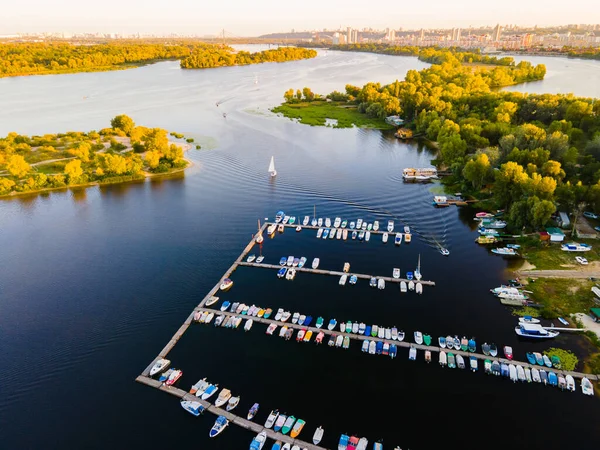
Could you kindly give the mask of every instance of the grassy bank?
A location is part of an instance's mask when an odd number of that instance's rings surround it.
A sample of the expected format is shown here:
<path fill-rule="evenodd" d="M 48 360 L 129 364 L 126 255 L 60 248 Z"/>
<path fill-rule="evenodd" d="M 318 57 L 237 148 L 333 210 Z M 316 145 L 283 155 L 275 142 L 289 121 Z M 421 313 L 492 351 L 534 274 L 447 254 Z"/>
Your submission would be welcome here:
<path fill-rule="evenodd" d="M 522 246 L 520 253 L 527 262 L 535 266 L 536 269 L 545 270 L 575 269 L 583 267 L 575 261 L 575 256 L 584 256 L 589 262 L 600 261 L 600 255 L 598 241 L 577 239 L 576 241 L 580 243 L 587 243 L 592 245 L 592 250 L 584 253 L 576 253 L 563 251 L 560 247 L 560 243 L 547 243 L 539 240 L 538 236 L 531 236 L 518 239 L 518 243 Z M 569 238 L 564 241 L 569 242 Z"/>
<path fill-rule="evenodd" d="M 590 308 L 594 306 L 593 297 L 590 290 L 594 286 L 594 282 L 584 279 L 544 278 L 539 278 L 534 282 L 530 282 L 526 287 L 527 290 L 532 292 L 531 296 L 532 300 L 545 306 L 541 311 L 542 318 L 550 319 L 566 316 L 580 312 L 587 312 Z"/>
<path fill-rule="evenodd" d="M 396 128 L 388 124 L 383 119 L 367 117 L 365 114 L 359 113 L 356 107 L 349 107 L 346 103 L 339 102 L 313 101 L 315 102 L 304 102 L 291 104 L 285 103 L 272 109 L 273 112 L 281 114 L 290 119 L 297 119 L 300 123 L 313 126 L 326 126 L 328 119 L 337 121 L 337 124 L 330 125 L 335 128 L 350 128 L 354 127 L 380 129 L 392 129 Z"/>

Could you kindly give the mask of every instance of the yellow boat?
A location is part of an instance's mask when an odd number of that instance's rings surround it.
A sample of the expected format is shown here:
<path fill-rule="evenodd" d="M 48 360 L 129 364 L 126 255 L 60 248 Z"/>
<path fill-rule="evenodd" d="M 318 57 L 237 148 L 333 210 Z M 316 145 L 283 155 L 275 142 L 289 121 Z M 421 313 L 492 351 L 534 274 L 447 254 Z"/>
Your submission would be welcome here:
<path fill-rule="evenodd" d="M 309 342 L 312 337 L 313 332 L 310 330 L 308 330 L 305 334 L 303 340 L 305 342 Z"/>
<path fill-rule="evenodd" d="M 482 235 L 477 238 L 476 241 L 479 244 L 490 244 L 495 243 L 499 240 L 494 236 L 486 236 Z"/>
<path fill-rule="evenodd" d="M 347 262 L 345 263 L 344 264 L 343 271 L 346 273 L 348 273 L 350 268 L 350 264 Z"/>

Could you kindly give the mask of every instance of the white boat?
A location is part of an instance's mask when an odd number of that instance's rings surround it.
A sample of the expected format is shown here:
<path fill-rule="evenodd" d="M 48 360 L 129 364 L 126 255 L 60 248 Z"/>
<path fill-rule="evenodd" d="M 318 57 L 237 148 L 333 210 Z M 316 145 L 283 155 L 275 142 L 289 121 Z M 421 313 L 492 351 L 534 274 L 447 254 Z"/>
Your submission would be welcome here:
<path fill-rule="evenodd" d="M 195 416 L 199 416 L 202 412 L 203 413 L 205 408 L 203 406 L 199 401 L 195 401 L 183 400 L 180 403 L 183 408 Z"/>
<path fill-rule="evenodd" d="M 590 380 L 586 377 L 583 377 L 581 383 L 582 394 L 592 396 L 594 395 L 594 389 L 593 385 Z"/>
<path fill-rule="evenodd" d="M 525 371 L 525 376 L 526 380 L 528 383 L 532 382 L 532 380 L 531 369 L 527 367 L 523 370 Z"/>
<path fill-rule="evenodd" d="M 364 340 L 361 348 L 362 352 L 368 352 L 369 346 L 370 341 L 368 340 Z"/>
<path fill-rule="evenodd" d="M 574 392 L 576 388 L 575 387 L 575 381 L 572 375 L 566 375 L 566 384 L 567 390 Z"/>
<path fill-rule="evenodd" d="M 411 346 L 409 352 L 409 359 L 414 361 L 415 360 L 416 360 L 417 351 L 415 347 L 413 346 Z"/>
<path fill-rule="evenodd" d="M 229 421 L 223 416 L 218 416 L 218 417 L 215 422 L 209 433 L 209 437 L 214 438 L 212 437 L 216 437 L 219 434 L 229 425 Z"/>
<path fill-rule="evenodd" d="M 423 290 L 423 287 L 421 283 L 419 282 L 418 281 L 415 285 L 415 292 L 418 294 L 422 294 Z"/>
<path fill-rule="evenodd" d="M 338 335 L 336 338 L 335 345 L 337 347 L 341 347 L 343 343 L 343 337 L 342 335 Z"/>
<path fill-rule="evenodd" d="M 325 221 L 325 226 L 328 228 L 332 227 L 331 226 L 331 220 L 330 218 L 326 218 Z"/>
<path fill-rule="evenodd" d="M 302 226 L 307 226 L 309 224 L 310 218 L 309 216 L 305 216 L 302 223 L 304 225 Z"/>
<path fill-rule="evenodd" d="M 368 442 L 367 438 L 363 437 L 359 440 L 357 447 L 356 445 L 356 450 L 366 450 L 367 448 Z"/>
<path fill-rule="evenodd" d="M 253 320 L 248 318 L 244 326 L 244 330 L 246 331 L 250 331 L 250 328 L 251 330 L 253 324 Z"/>
<path fill-rule="evenodd" d="M 373 223 L 373 228 L 372 226 L 373 231 L 378 231 L 380 227 L 379 221 L 375 220 Z"/>
<path fill-rule="evenodd" d="M 391 330 L 390 328 L 385 328 L 385 338 L 386 340 L 390 340 L 392 339 Z"/>
<path fill-rule="evenodd" d="M 375 354 L 376 352 L 376 342 L 372 340 L 372 341 L 369 342 L 369 354 Z"/>
<path fill-rule="evenodd" d="M 524 337 L 540 339 L 549 338 L 553 338 L 559 335 L 559 332 L 550 330 L 545 328 L 538 324 L 532 323 L 520 323 L 515 327 L 515 331 L 517 335 Z"/>
<path fill-rule="evenodd" d="M 571 252 L 584 252 L 592 250 L 592 246 L 588 244 L 584 244 L 572 242 L 572 243 L 561 244 L 561 250 Z"/>
<path fill-rule="evenodd" d="M 442 366 L 446 366 L 447 364 L 447 355 L 445 351 L 440 351 L 439 358 L 439 364 Z"/>
<path fill-rule="evenodd" d="M 247 262 L 250 263 L 254 262 L 255 258 L 256 260 L 256 255 L 252 254 L 253 255 L 249 255 L 247 259 Z"/>
<path fill-rule="evenodd" d="M 317 226 L 321 227 L 323 224 L 323 220 L 322 218 L 318 218 L 317 222 Z"/>
<path fill-rule="evenodd" d="M 347 240 L 348 236 L 348 231 L 347 229 L 343 229 L 342 236 L 343 240 Z"/>
<path fill-rule="evenodd" d="M 339 284 L 340 285 L 342 286 L 346 284 L 347 278 L 347 274 L 344 274 L 340 277 Z"/>
<path fill-rule="evenodd" d="M 267 329 L 266 334 L 271 335 L 272 335 L 276 328 L 277 328 L 277 324 L 271 323 Z"/>
<path fill-rule="evenodd" d="M 294 280 L 296 274 L 296 270 L 292 268 L 288 270 L 286 274 L 286 280 Z"/>
<path fill-rule="evenodd" d="M 226 408 L 227 411 L 231 411 L 232 410 L 239 405 L 240 397 L 238 396 L 235 397 L 231 397 L 228 402 Z"/>
<path fill-rule="evenodd" d="M 261 450 L 266 442 L 267 438 L 267 434 L 264 430 L 263 432 L 259 433 L 252 441 L 250 445 L 250 449 L 255 450 Z"/>
<path fill-rule="evenodd" d="M 341 224 L 342 219 L 340 217 L 336 217 L 334 221 L 334 228 L 339 228 Z"/>
<path fill-rule="evenodd" d="M 268 171 L 271 177 L 275 177 L 277 175 L 277 171 L 275 170 L 274 157 L 275 156 L 272 156 L 270 162 L 268 169 Z"/>
<path fill-rule="evenodd" d="M 405 281 L 401 281 L 400 286 L 400 290 L 402 293 L 406 293 L 407 291 L 407 283 Z"/>
<path fill-rule="evenodd" d="M 285 311 L 282 315 L 281 321 L 284 322 L 285 322 L 291 317 L 291 313 L 289 311 Z"/>
<path fill-rule="evenodd" d="M 400 245 L 402 242 L 402 233 L 396 233 L 394 241 L 395 245 Z"/>
<path fill-rule="evenodd" d="M 540 323 L 540 320 L 531 316 L 523 316 L 525 317 L 520 317 L 519 320 L 520 323 L 524 323 L 535 324 Z"/>
<path fill-rule="evenodd" d="M 319 265 L 320 261 L 320 259 L 318 258 L 314 258 L 312 262 L 312 267 L 313 269 L 317 269 Z"/>
<path fill-rule="evenodd" d="M 415 331 L 414 333 L 414 337 L 415 343 L 420 344 L 424 343 L 423 342 L 423 337 L 421 332 L 419 331 Z"/>
<path fill-rule="evenodd" d="M 443 247 L 441 248 L 440 249 L 440 253 L 445 256 L 449 256 L 450 253 L 448 249 Z"/>
<path fill-rule="evenodd" d="M 340 228 L 338 228 L 336 234 L 336 239 L 338 239 L 338 240 L 342 238 L 343 230 Z"/>
<path fill-rule="evenodd" d="M 385 289 L 385 280 L 381 278 L 380 278 L 377 285 L 378 289 L 382 290 Z"/>
<path fill-rule="evenodd" d="M 289 257 L 288 255 L 287 263 L 286 261 L 287 266 L 292 266 L 294 261 L 294 256 L 290 255 Z"/>
<path fill-rule="evenodd" d="M 336 232 L 338 231 L 334 228 L 333 227 L 330 231 L 329 236 L 330 239 L 334 239 L 336 236 Z"/>
<path fill-rule="evenodd" d="M 205 306 L 210 306 L 218 301 L 219 301 L 219 297 L 217 297 L 213 296 L 209 298 L 209 299 L 205 304 Z"/>
<path fill-rule="evenodd" d="M 321 238 L 323 233 L 323 228 L 319 228 L 316 235 L 317 238 Z"/>
<path fill-rule="evenodd" d="M 324 429 L 320 426 L 315 430 L 315 432 L 313 436 L 313 443 L 314 445 L 318 445 L 321 441 L 324 433 Z"/>
<path fill-rule="evenodd" d="M 284 215 L 283 220 L 282 218 L 282 223 L 285 224 L 287 224 L 290 220 L 291 217 L 287 215 Z"/>
<path fill-rule="evenodd" d="M 256 262 L 257 263 L 259 264 L 263 262 L 264 258 L 265 257 L 261 255 L 257 257 Z"/>
<path fill-rule="evenodd" d="M 292 324 L 296 324 L 297 323 L 300 316 L 300 313 L 298 312 L 294 312 L 292 316 Z"/>
<path fill-rule="evenodd" d="M 272 410 L 269 415 L 265 423 L 265 428 L 269 429 L 272 428 L 279 415 L 279 414 L 278 410 Z"/>
<path fill-rule="evenodd" d="M 517 374 L 517 370 L 515 365 L 513 364 L 509 364 L 509 376 L 511 381 L 516 382 L 518 379 Z"/>
<path fill-rule="evenodd" d="M 420 269 L 420 254 L 419 254 L 417 267 L 414 272 L 414 276 L 417 281 L 420 281 L 422 277 L 422 275 Z"/>
<path fill-rule="evenodd" d="M 277 321 L 281 320 L 281 318 L 284 312 L 283 308 L 279 308 L 275 315 L 274 320 Z"/>
<path fill-rule="evenodd" d="M 428 168 L 405 168 L 403 171 L 403 179 L 407 181 L 427 181 L 437 178 L 437 169 L 434 167 L 430 167 Z"/>
<path fill-rule="evenodd" d="M 260 220 L 258 220 L 258 230 L 257 234 L 255 238 L 256 243 L 261 244 L 264 240 L 261 230 Z"/>
<path fill-rule="evenodd" d="M 394 228 L 394 221 L 389 219 L 387 227 L 387 231 L 390 233 L 393 232 Z"/>
<path fill-rule="evenodd" d="M 167 359 L 158 359 L 154 364 L 150 370 L 149 375 L 153 376 L 161 372 L 167 368 L 170 364 L 171 361 Z"/>
<path fill-rule="evenodd" d="M 465 362 L 463 356 L 459 354 L 457 354 L 456 356 L 455 354 L 456 364 L 459 369 L 465 369 Z"/>
<path fill-rule="evenodd" d="M 400 269 L 398 268 L 394 268 L 393 271 L 393 278 L 398 279 L 400 278 Z"/>
<path fill-rule="evenodd" d="M 388 239 L 388 232 L 384 232 L 382 236 L 382 241 L 383 243 L 387 243 Z"/>
<path fill-rule="evenodd" d="M 285 338 L 286 331 L 287 333 L 288 327 L 286 326 L 282 326 L 281 330 L 280 328 L 279 337 L 283 338 L 284 336 Z"/>
<path fill-rule="evenodd" d="M 363 219 L 361 218 L 359 218 L 356 223 L 356 229 L 360 229 L 361 228 L 363 223 Z"/>
<path fill-rule="evenodd" d="M 275 232 L 277 228 L 277 225 L 275 224 L 271 224 L 267 229 L 267 234 L 269 235 L 273 235 Z"/>
<path fill-rule="evenodd" d="M 541 383 L 541 379 L 539 371 L 537 368 L 533 368 L 531 369 L 532 377 L 533 381 L 537 383 Z"/>
<path fill-rule="evenodd" d="M 370 237 L 371 235 L 370 231 L 366 231 L 365 236 L 365 240 L 366 242 L 370 241 Z"/>
<path fill-rule="evenodd" d="M 526 379 L 524 368 L 520 365 L 517 365 L 516 368 L 517 372 L 517 376 L 518 380 L 522 382 L 527 380 Z"/>
<path fill-rule="evenodd" d="M 415 284 L 413 280 L 409 280 L 408 285 L 408 290 L 412 290 L 411 291 L 415 289 Z"/>

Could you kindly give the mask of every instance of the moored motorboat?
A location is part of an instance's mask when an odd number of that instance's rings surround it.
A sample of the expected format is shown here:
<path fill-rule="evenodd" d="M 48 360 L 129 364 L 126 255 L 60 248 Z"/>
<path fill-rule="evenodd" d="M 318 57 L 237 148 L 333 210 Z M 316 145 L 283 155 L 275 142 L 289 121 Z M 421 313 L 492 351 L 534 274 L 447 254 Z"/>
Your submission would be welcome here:
<path fill-rule="evenodd" d="M 387 232 L 384 232 L 382 236 L 382 241 L 383 243 L 387 243 L 388 241 L 389 236 Z"/>
<path fill-rule="evenodd" d="M 522 337 L 540 339 L 546 339 L 553 338 L 559 335 L 560 332 L 547 329 L 538 324 L 532 323 L 520 323 L 515 327 L 515 333 Z"/>
<path fill-rule="evenodd" d="M 447 359 L 448 367 L 452 369 L 456 368 L 456 361 L 455 357 L 453 353 L 448 353 L 447 355 Z"/>
<path fill-rule="evenodd" d="M 216 420 L 214 424 L 209 433 L 209 437 L 213 438 L 214 437 L 215 437 L 223 431 L 229 424 L 229 422 L 224 416 L 220 415 Z"/>
<path fill-rule="evenodd" d="M 338 443 L 338 450 L 347 450 L 349 440 L 349 436 L 342 434 Z"/>
<path fill-rule="evenodd" d="M 413 346 L 411 346 L 409 352 L 409 359 L 414 361 L 415 359 L 416 361 L 417 349 Z"/>
<path fill-rule="evenodd" d="M 485 354 L 483 355 L 489 356 L 490 354 L 490 345 L 486 343 L 485 342 L 482 346 L 482 352 Z"/>
<path fill-rule="evenodd" d="M 328 330 L 333 330 L 337 325 L 337 321 L 335 318 L 330 320 L 328 326 Z"/>
<path fill-rule="evenodd" d="M 287 434 L 292 428 L 296 420 L 296 419 L 293 415 L 289 415 L 291 416 L 288 416 L 281 430 L 282 434 Z"/>
<path fill-rule="evenodd" d="M 517 370 L 515 365 L 513 364 L 509 364 L 509 377 L 511 381 L 515 382 L 518 380 L 517 375 Z"/>
<path fill-rule="evenodd" d="M 508 346 L 504 346 L 503 350 L 506 358 L 510 360 L 514 359 L 513 358 L 513 352 L 512 347 Z"/>
<path fill-rule="evenodd" d="M 476 357 L 472 356 L 470 358 L 469 356 L 470 367 L 473 372 L 476 372 L 478 369 L 478 361 Z"/>
<path fill-rule="evenodd" d="M 252 441 L 250 445 L 250 450 L 261 450 L 266 442 L 267 440 L 267 432 L 263 431 L 256 435 L 256 436 Z"/>
<path fill-rule="evenodd" d="M 181 377 L 183 373 L 181 370 L 175 369 L 174 369 L 169 376 L 165 382 L 165 385 L 170 386 L 174 385 Z"/>
<path fill-rule="evenodd" d="M 157 360 L 151 368 L 149 374 L 151 377 L 161 372 L 167 368 L 170 364 L 171 361 L 168 359 L 164 359 L 162 358 Z"/>
<path fill-rule="evenodd" d="M 490 351 L 489 349 L 490 354 L 492 357 L 496 357 L 498 353 L 497 347 L 496 344 L 492 343 L 491 345 L 490 343 Z"/>
<path fill-rule="evenodd" d="M 319 265 L 320 261 L 320 259 L 318 258 L 314 258 L 312 263 L 312 267 L 313 269 L 317 269 Z"/>
<path fill-rule="evenodd" d="M 227 278 L 225 278 L 222 282 L 220 286 L 220 290 L 225 291 L 229 289 L 230 289 L 233 284 L 233 282 L 231 279 Z"/>
<path fill-rule="evenodd" d="M 441 335 L 438 339 L 438 343 L 440 348 L 446 348 L 446 338 L 442 336 Z"/>
<path fill-rule="evenodd" d="M 287 419 L 287 415 L 283 414 L 279 414 L 274 424 L 274 428 L 272 429 L 277 432 L 281 430 Z"/>
<path fill-rule="evenodd" d="M 212 384 L 210 384 L 205 390 L 202 394 L 201 397 L 202 400 L 207 400 L 215 394 L 218 390 L 218 385 Z"/>
<path fill-rule="evenodd" d="M 206 301 L 205 306 L 210 306 L 219 301 L 219 297 L 213 296 L 212 296 Z"/>
<path fill-rule="evenodd" d="M 321 441 L 323 437 L 324 431 L 324 430 L 320 425 L 315 431 L 314 435 L 313 436 L 313 443 L 314 445 L 318 445 Z"/>
<path fill-rule="evenodd" d="M 247 415 L 247 420 L 252 420 L 255 416 L 259 409 L 259 405 L 258 403 L 254 403 L 252 407 L 250 409 Z"/>
<path fill-rule="evenodd" d="M 379 290 L 381 290 L 385 289 L 385 280 L 381 278 L 379 278 L 377 286 Z"/>
<path fill-rule="evenodd" d="M 180 403 L 183 409 L 184 409 L 190 413 L 195 416 L 198 416 L 203 413 L 205 409 L 203 405 L 198 401 L 181 400 Z"/>
<path fill-rule="evenodd" d="M 206 377 L 197 382 L 193 385 L 192 386 L 189 392 L 189 393 L 194 395 L 197 397 L 201 397 L 201 396 L 210 385 L 211 384 L 206 381 Z"/>
<path fill-rule="evenodd" d="M 525 372 L 523 366 L 519 365 L 516 365 L 517 375 L 518 380 L 522 382 L 526 381 Z"/>
<path fill-rule="evenodd" d="M 456 354 L 458 355 L 455 355 L 457 367 L 460 369 L 465 369 L 465 362 L 463 356 L 460 354 Z"/>
<path fill-rule="evenodd" d="M 301 419 L 297 419 L 297 420 L 294 424 L 290 432 L 290 437 L 295 438 L 299 435 L 303 428 L 306 422 L 305 421 Z"/>
<path fill-rule="evenodd" d="M 400 269 L 398 268 L 394 268 L 393 271 L 393 278 L 398 279 L 400 278 Z"/>
<path fill-rule="evenodd" d="M 400 284 L 400 290 L 402 293 L 406 293 L 408 289 L 407 288 L 407 283 L 405 281 L 401 281 Z"/>
<path fill-rule="evenodd" d="M 447 365 L 447 355 L 445 351 L 440 351 L 439 356 L 439 364 L 443 367 Z"/>
<path fill-rule="evenodd" d="M 271 323 L 273 324 L 270 324 L 266 331 L 266 334 L 271 335 L 272 335 L 276 328 L 277 328 L 277 324 Z"/>
<path fill-rule="evenodd" d="M 232 396 L 227 403 L 226 410 L 229 411 L 233 410 L 234 408 L 238 406 L 240 399 L 240 397 L 238 396 Z"/>
<path fill-rule="evenodd" d="M 590 380 L 586 377 L 583 377 L 581 383 L 582 394 L 592 396 L 594 395 L 594 389 L 593 385 Z"/>
<path fill-rule="evenodd" d="M 395 245 L 400 245 L 402 241 L 402 235 L 401 233 L 397 233 L 396 232 L 394 241 Z"/>
<path fill-rule="evenodd" d="M 228 389 L 222 389 L 218 396 L 216 401 L 215 402 L 215 406 L 220 407 L 226 404 L 232 396 L 231 393 L 232 392 Z"/>

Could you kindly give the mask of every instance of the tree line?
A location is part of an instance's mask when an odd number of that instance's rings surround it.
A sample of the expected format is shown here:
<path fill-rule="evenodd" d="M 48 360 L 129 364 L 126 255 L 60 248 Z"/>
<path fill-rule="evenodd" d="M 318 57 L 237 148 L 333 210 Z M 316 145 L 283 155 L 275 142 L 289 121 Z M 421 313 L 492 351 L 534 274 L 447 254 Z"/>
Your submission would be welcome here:
<path fill-rule="evenodd" d="M 489 70 L 472 70 L 448 52 L 441 63 L 419 71 L 409 70 L 404 80 L 385 85 L 370 82 L 361 87 L 347 85 L 344 92 L 331 92 L 327 98 L 359 106 L 359 110 L 370 116 L 382 118 L 396 113 L 406 120 L 409 127 L 436 143 L 439 150 L 435 163 L 440 167 L 450 169 L 454 175 L 447 181 L 461 185 L 461 191 L 474 193 L 480 198 L 489 197 L 490 206 L 505 209 L 508 221 L 514 229 L 542 227 L 548 223 L 558 204 L 567 210 L 576 209 L 586 203 L 600 213 L 600 103 L 593 99 L 561 94 L 530 94 L 496 91 L 494 87 L 540 78 L 545 74 L 545 67 L 522 63 L 512 66 L 499 66 Z"/>
<path fill-rule="evenodd" d="M 317 52 L 312 49 L 307 49 L 295 47 L 283 47 L 252 53 L 244 51 L 235 52 L 231 47 L 208 46 L 204 47 L 194 49 L 190 55 L 182 59 L 180 63 L 182 69 L 193 69 L 255 64 L 267 62 L 281 62 L 313 58 L 317 56 Z"/>
<path fill-rule="evenodd" d="M 102 183 L 112 183 L 126 181 L 144 177 L 143 172 L 161 173 L 187 166 L 181 146 L 169 143 L 167 130 L 137 126 L 131 118 L 125 115 L 119 115 L 111 120 L 111 127 L 99 131 L 81 132 L 71 132 L 38 136 L 29 136 L 12 133 L 0 139 L 0 195 L 6 195 L 12 192 L 24 192 L 97 182 Z M 46 165 L 51 170 L 42 170 Z M 51 160 L 56 162 L 44 163 Z"/>
<path fill-rule="evenodd" d="M 77 45 L 66 43 L 6 43 L 0 44 L 0 77 L 7 76 L 12 76 L 106 70 L 123 66 L 146 63 L 161 60 L 178 59 L 188 56 L 193 49 L 206 46 L 208 44 L 194 43 L 157 44 L 122 42 L 92 45 Z"/>

